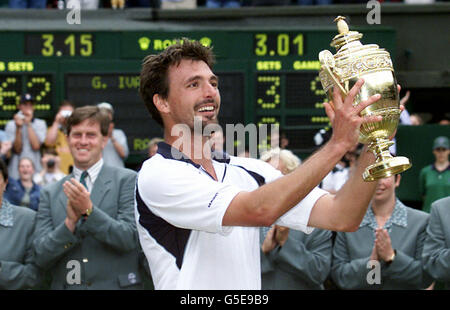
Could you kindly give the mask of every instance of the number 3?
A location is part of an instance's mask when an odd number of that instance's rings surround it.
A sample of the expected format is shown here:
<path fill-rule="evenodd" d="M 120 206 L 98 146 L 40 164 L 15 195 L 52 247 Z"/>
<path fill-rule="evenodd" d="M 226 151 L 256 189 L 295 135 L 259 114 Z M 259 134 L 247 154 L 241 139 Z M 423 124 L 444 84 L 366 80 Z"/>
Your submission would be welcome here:
<path fill-rule="evenodd" d="M 258 56 L 262 56 L 266 55 L 267 51 L 266 40 L 267 42 L 267 34 L 256 34 L 255 36 L 257 48 L 255 48 L 255 54 Z"/>
<path fill-rule="evenodd" d="M 44 47 L 41 51 L 43 56 L 50 57 L 48 56 L 53 56 L 54 50 L 52 43 L 53 43 L 54 37 L 52 34 L 43 34 L 42 37 L 43 41 L 44 39 L 43 45 Z"/>

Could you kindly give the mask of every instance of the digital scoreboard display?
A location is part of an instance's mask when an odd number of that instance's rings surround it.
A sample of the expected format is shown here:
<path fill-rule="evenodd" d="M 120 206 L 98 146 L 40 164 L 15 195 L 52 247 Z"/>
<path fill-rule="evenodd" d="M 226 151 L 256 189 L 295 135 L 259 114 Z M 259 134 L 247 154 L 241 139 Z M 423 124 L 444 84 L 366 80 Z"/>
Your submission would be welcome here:
<path fill-rule="evenodd" d="M 73 33 L 67 34 L 40 33 L 38 34 L 25 34 L 25 54 L 28 55 L 48 57 L 57 56 L 57 57 L 66 56 L 73 56 L 90 57 L 94 55 L 94 45 L 95 39 L 94 34 L 77 34 Z"/>
<path fill-rule="evenodd" d="M 219 121 L 223 128 L 228 124 L 258 124 L 277 125 L 289 139 L 289 148 L 299 154 L 307 154 L 316 149 L 312 138 L 316 132 L 327 125 L 329 121 L 324 112 L 323 103 L 326 99 L 318 75 L 319 68 L 318 53 L 324 49 L 336 52 L 328 45 L 337 32 L 333 26 L 325 29 L 296 29 L 263 31 L 259 30 L 169 31 L 134 31 L 110 32 L 106 31 L 76 32 L 3 32 L 0 37 L 0 45 L 9 47 L 0 51 L 0 126 L 4 125 L 15 113 L 22 93 L 29 92 L 36 98 L 36 116 L 47 120 L 50 126 L 61 101 L 67 99 L 79 106 L 107 101 L 115 108 L 115 126 L 125 131 L 130 149 L 129 164 L 137 164 L 146 157 L 148 141 L 153 137 L 162 136 L 162 129 L 152 120 L 139 95 L 139 74 L 142 60 L 146 55 L 159 53 L 180 38 L 199 40 L 203 45 L 212 47 L 217 59 L 214 70 L 220 80 L 219 87 L 222 101 Z M 378 44 L 394 54 L 395 31 L 389 29 L 359 28 L 364 34 L 362 41 Z"/>

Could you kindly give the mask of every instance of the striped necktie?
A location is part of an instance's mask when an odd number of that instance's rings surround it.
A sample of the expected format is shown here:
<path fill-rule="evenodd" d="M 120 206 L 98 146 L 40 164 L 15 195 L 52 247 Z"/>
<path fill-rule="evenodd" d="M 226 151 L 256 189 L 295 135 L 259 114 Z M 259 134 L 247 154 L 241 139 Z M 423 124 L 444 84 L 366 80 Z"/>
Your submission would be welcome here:
<path fill-rule="evenodd" d="M 88 189 L 86 182 L 86 178 L 88 175 L 88 174 L 87 170 L 86 170 L 82 172 L 80 179 L 80 183 L 87 189 Z"/>

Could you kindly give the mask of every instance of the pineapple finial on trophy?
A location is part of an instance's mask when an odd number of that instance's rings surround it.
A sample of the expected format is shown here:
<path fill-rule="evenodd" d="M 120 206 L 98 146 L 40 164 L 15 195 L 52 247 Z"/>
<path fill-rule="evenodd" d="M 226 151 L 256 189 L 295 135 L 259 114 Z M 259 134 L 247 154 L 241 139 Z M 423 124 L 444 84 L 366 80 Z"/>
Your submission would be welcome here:
<path fill-rule="evenodd" d="M 345 34 L 349 32 L 349 28 L 347 23 L 345 21 L 346 18 L 342 16 L 339 16 L 335 18 L 334 22 L 338 22 L 337 23 L 338 32 L 341 34 Z"/>

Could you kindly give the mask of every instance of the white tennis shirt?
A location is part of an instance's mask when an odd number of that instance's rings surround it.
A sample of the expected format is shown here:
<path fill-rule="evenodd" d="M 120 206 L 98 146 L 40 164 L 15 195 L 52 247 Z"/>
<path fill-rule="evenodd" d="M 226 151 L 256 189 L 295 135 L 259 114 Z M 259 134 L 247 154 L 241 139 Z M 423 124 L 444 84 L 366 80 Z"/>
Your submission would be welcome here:
<path fill-rule="evenodd" d="M 136 187 L 135 213 L 140 242 L 149 264 L 155 289 L 236 289 L 253 290 L 261 288 L 259 227 L 228 227 L 222 225 L 222 220 L 228 206 L 234 197 L 241 191 L 251 191 L 282 176 L 280 172 L 268 164 L 258 160 L 230 156 L 225 160 L 213 160 L 213 165 L 219 181 L 215 181 L 202 167 L 185 158 L 180 158 L 182 154 L 165 143 L 159 143 L 158 153 L 144 163 L 138 175 Z M 316 188 L 297 205 L 277 220 L 276 224 L 310 233 L 313 229 L 307 226 L 312 206 L 326 191 Z"/>

